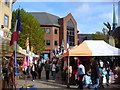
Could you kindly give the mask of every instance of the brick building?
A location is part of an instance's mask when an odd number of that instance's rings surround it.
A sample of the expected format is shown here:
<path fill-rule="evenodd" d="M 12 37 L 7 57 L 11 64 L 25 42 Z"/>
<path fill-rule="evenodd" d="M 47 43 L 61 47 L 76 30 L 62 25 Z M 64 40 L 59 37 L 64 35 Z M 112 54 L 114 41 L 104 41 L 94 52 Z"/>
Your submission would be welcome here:
<path fill-rule="evenodd" d="M 92 40 L 92 34 L 78 34 L 78 46 L 80 44 L 85 40 Z"/>
<path fill-rule="evenodd" d="M 72 47 L 78 44 L 77 41 L 78 43 L 77 39 L 78 41 L 77 37 L 78 39 L 77 30 L 77 23 L 71 13 L 70 13 L 66 16 L 62 18 L 59 17 L 48 13 L 42 12 L 30 12 L 30 14 L 34 16 L 37 19 L 41 26 L 40 27 L 44 29 L 46 31 L 45 38 L 45 44 L 46 42 L 45 50 L 43 52 L 44 57 L 47 58 L 52 58 L 53 56 L 52 51 L 56 49 L 57 51 L 58 47 L 60 47 L 62 44 L 62 40 L 64 43 L 64 49 L 66 49 L 67 45 L 67 41 L 69 36 L 70 47 Z"/>

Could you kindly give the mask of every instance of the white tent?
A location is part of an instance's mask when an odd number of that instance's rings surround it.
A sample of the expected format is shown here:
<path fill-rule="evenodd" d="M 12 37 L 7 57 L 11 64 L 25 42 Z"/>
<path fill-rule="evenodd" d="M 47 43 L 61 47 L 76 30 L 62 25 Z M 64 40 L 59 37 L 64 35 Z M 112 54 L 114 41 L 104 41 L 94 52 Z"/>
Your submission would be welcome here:
<path fill-rule="evenodd" d="M 110 45 L 104 41 L 102 40 L 86 40 L 77 47 L 69 51 L 69 56 L 120 56 L 120 49 L 117 48 Z"/>

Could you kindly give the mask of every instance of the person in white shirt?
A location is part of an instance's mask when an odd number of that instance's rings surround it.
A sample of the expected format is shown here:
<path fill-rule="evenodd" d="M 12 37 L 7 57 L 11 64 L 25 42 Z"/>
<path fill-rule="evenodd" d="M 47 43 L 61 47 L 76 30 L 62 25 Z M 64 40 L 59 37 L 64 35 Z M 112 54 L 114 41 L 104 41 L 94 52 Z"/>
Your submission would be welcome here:
<path fill-rule="evenodd" d="M 56 78 L 56 62 L 54 60 L 52 64 L 52 68 L 53 80 L 57 79 Z"/>
<path fill-rule="evenodd" d="M 83 78 L 85 74 L 85 67 L 83 66 L 81 60 L 79 63 L 81 64 L 78 66 L 78 70 L 79 82 L 78 81 L 79 85 L 79 88 L 82 89 L 83 89 Z"/>

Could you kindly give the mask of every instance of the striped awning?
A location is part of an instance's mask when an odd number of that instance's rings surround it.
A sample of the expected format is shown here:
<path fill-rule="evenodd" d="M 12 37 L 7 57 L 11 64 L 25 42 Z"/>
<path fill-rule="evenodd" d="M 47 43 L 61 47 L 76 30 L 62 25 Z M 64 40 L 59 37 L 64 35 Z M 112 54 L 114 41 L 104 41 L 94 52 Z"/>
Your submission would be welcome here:
<path fill-rule="evenodd" d="M 5 56 L 11 56 L 13 53 L 14 49 L 14 45 L 10 46 L 10 40 L 1 39 L 0 42 L 0 55 Z M 38 57 L 40 56 L 36 55 L 32 52 L 31 52 L 28 54 L 27 54 L 25 49 L 22 49 L 18 44 L 17 46 L 17 57 L 29 56 L 34 57 Z"/>

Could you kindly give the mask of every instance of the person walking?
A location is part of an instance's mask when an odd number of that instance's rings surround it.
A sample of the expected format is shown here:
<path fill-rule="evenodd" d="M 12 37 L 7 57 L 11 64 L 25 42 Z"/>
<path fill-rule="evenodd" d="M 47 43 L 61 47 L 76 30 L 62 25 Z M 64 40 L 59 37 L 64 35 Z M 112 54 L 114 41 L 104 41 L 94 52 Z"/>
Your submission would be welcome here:
<path fill-rule="evenodd" d="M 52 70 L 53 78 L 51 79 L 55 80 L 56 78 L 56 61 L 53 61 L 52 66 Z"/>
<path fill-rule="evenodd" d="M 99 85 L 99 74 L 100 76 L 98 65 L 96 61 L 98 59 L 94 58 L 93 58 L 91 62 L 91 74 L 92 86 L 88 87 L 91 89 L 93 88 L 97 89 Z"/>
<path fill-rule="evenodd" d="M 104 75 L 103 70 L 104 68 L 103 67 L 99 67 L 100 76 L 99 83 L 99 88 L 104 88 L 103 84 L 103 80 L 104 76 L 102 75 Z"/>
<path fill-rule="evenodd" d="M 36 67 L 35 63 L 33 63 L 31 69 L 32 80 L 34 81 L 36 78 Z"/>
<path fill-rule="evenodd" d="M 110 65 L 108 61 L 106 61 L 105 64 L 105 68 L 107 72 L 106 77 L 106 85 L 109 86 L 110 82 L 109 83 L 110 75 Z"/>
<path fill-rule="evenodd" d="M 41 73 L 43 69 L 43 67 L 41 61 L 39 60 L 37 64 L 37 67 L 38 79 L 41 79 Z"/>
<path fill-rule="evenodd" d="M 50 68 L 50 66 L 48 59 L 45 63 L 44 67 L 46 72 L 46 80 L 50 79 L 49 78 Z"/>
<path fill-rule="evenodd" d="M 79 85 L 79 88 L 82 89 L 83 89 L 83 78 L 85 74 L 85 68 L 81 61 L 79 63 L 78 70 L 79 82 L 78 81 Z"/>

